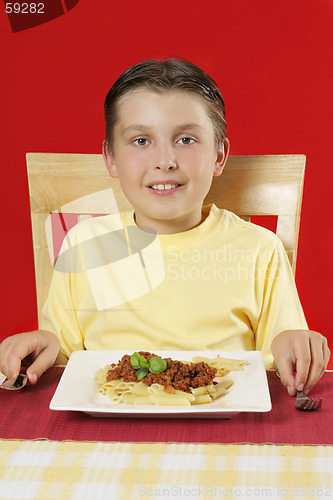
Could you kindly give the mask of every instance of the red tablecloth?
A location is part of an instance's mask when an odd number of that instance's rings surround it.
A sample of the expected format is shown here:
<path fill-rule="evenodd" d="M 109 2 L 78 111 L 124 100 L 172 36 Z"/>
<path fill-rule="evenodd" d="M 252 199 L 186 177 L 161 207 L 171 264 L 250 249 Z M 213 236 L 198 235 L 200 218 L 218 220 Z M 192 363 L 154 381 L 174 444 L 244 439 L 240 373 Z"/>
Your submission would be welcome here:
<path fill-rule="evenodd" d="M 227 420 L 216 419 L 134 418 L 96 418 L 80 412 L 53 411 L 48 408 L 63 369 L 61 368 L 51 368 L 41 379 L 38 384 L 19 391 L 10 391 L 0 390 L 0 439 L 36 439 L 88 441 L 149 442 L 239 443 L 310 444 L 326 444 L 333 445 L 333 402 L 332 398 L 333 372 L 326 372 L 310 394 L 314 397 L 320 394 L 323 398 L 323 405 L 320 410 L 313 412 L 303 412 L 295 410 L 294 405 L 295 399 L 289 396 L 274 372 L 267 372 L 273 408 L 269 413 L 243 413 Z"/>

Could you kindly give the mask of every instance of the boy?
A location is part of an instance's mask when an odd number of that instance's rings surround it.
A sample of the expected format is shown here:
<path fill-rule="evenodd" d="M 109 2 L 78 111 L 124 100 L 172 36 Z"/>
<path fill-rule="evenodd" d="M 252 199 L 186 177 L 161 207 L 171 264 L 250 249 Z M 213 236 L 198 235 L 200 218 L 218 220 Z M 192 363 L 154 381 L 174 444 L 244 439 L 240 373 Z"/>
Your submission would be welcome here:
<path fill-rule="evenodd" d="M 133 213 L 123 213 L 85 221 L 68 234 L 69 248 L 77 249 L 76 261 L 81 260 L 82 272 L 67 267 L 55 269 L 48 300 L 43 311 L 42 330 L 17 335 L 6 339 L 0 347 L 0 369 L 8 376 L 14 377 L 18 372 L 22 359 L 29 355 L 33 362 L 27 371 L 31 383 L 35 383 L 43 372 L 56 362 L 64 362 L 74 349 L 168 350 L 209 350 L 232 351 L 259 349 L 263 351 L 267 368 L 276 367 L 290 395 L 295 395 L 296 389 L 308 392 L 321 376 L 327 365 L 329 354 L 326 339 L 318 333 L 308 330 L 297 294 L 289 264 L 281 243 L 273 233 L 243 221 L 226 210 L 202 206 L 213 177 L 222 174 L 229 152 L 223 99 L 214 81 L 199 68 L 187 61 L 171 59 L 164 61 L 145 61 L 127 70 L 110 89 L 105 102 L 106 138 L 103 144 L 103 156 L 110 175 L 119 178 L 123 191 L 134 208 Z M 119 275 L 112 254 L 126 247 L 130 248 L 128 262 L 135 262 L 132 272 L 136 273 L 138 268 L 147 274 L 148 289 L 141 288 L 124 265 Z M 153 239 L 157 233 L 156 243 L 146 252 L 145 244 Z M 237 275 L 238 263 L 240 257 L 242 269 Z M 234 277 L 227 279 L 231 269 Z"/>

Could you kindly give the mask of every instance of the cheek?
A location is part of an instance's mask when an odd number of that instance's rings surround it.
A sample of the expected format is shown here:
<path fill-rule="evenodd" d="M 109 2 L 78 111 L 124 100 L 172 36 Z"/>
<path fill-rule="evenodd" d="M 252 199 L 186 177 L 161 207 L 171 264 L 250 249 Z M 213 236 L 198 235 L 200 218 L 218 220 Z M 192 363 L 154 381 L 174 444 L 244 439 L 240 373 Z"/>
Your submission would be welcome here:
<path fill-rule="evenodd" d="M 206 150 L 202 150 L 198 148 L 192 151 L 182 158 L 179 158 L 182 165 L 186 166 L 186 170 L 190 172 L 193 177 L 201 177 L 209 174 L 215 164 L 215 157 L 211 154 L 209 154 Z"/>
<path fill-rule="evenodd" d="M 142 155 L 132 152 L 127 151 L 126 153 L 121 156 L 121 163 L 117 163 L 119 180 L 125 195 L 129 195 L 133 196 L 137 190 L 144 182 L 145 175 L 147 162 L 142 158 Z"/>
<path fill-rule="evenodd" d="M 129 147 L 126 151 L 123 156 L 123 163 L 126 162 L 126 163 L 129 167 L 134 169 L 138 167 L 142 166 L 146 164 L 149 158 L 149 154 L 146 149 L 138 147 Z"/>
<path fill-rule="evenodd" d="M 180 164 L 186 166 L 188 169 L 189 165 L 191 165 L 195 168 L 200 168 L 200 165 L 203 163 L 204 159 L 204 153 L 199 149 L 201 148 L 194 147 L 194 148 L 186 150 L 178 151 L 177 157 L 179 161 Z"/>
<path fill-rule="evenodd" d="M 135 173 L 139 173 L 140 169 L 140 164 L 142 163 L 140 160 L 140 156 L 131 151 L 126 150 L 122 152 L 120 161 L 116 162 L 119 172 L 122 177 L 130 180 Z"/>

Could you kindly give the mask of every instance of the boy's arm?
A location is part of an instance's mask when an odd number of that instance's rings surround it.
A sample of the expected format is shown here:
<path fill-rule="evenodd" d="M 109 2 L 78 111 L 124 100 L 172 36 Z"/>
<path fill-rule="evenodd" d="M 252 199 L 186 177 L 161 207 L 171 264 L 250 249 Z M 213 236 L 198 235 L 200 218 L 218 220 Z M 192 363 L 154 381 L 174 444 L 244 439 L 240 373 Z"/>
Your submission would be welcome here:
<path fill-rule="evenodd" d="M 294 279 L 288 258 L 281 242 L 276 238 L 274 242 L 273 252 L 270 255 L 269 251 L 262 253 L 266 256 L 266 260 L 259 260 L 259 270 L 257 279 L 255 280 L 256 298 L 257 302 L 260 306 L 259 320 L 254 329 L 256 349 L 263 352 L 266 368 L 273 369 L 274 359 L 272 351 L 272 343 L 275 337 L 282 332 L 289 330 L 298 330 L 307 331 L 308 327 L 298 295 Z"/>
<path fill-rule="evenodd" d="M 329 360 L 330 352 L 327 346 L 327 339 L 322 335 L 308 329 L 301 305 L 298 296 L 294 280 L 286 253 L 280 241 L 276 240 L 276 248 L 267 267 L 264 282 L 262 306 L 260 318 L 255 334 L 256 338 L 256 348 L 263 351 L 267 368 L 274 367 L 278 369 L 282 382 L 286 387 L 290 395 L 295 395 L 297 388 L 303 386 L 306 391 L 310 391 L 323 373 Z M 261 282 L 257 279 L 257 284 Z"/>
<path fill-rule="evenodd" d="M 318 332 L 307 330 L 287 330 L 279 334 L 273 339 L 271 348 L 274 358 L 274 366 L 278 371 L 282 382 L 287 388 L 289 395 L 294 396 L 297 390 L 302 390 L 308 393 L 320 378 L 326 369 L 330 356 L 330 351 L 328 347 L 326 338 Z"/>
<path fill-rule="evenodd" d="M 35 330 L 37 331 L 28 332 L 14 335 L 5 339 L 0 345 L 0 371 L 9 378 L 14 378 L 19 375 L 22 361 L 25 360 L 29 362 L 29 366 L 26 372 L 31 384 L 35 384 L 43 373 L 49 368 L 54 365 L 56 361 L 62 363 L 66 362 L 66 357 L 60 353 L 60 342 L 56 335 L 49 331 L 43 330 Z"/>
<path fill-rule="evenodd" d="M 85 272 L 81 272 L 81 263 L 77 261 L 78 257 L 78 250 L 72 256 L 68 257 L 71 264 L 75 270 L 71 273 L 70 266 L 66 269 L 59 267 L 54 269 L 51 281 L 47 300 L 42 309 L 39 319 L 39 328 L 45 330 L 55 333 L 60 342 L 62 352 L 67 360 L 74 350 L 84 350 L 83 335 L 79 324 L 77 306 L 84 311 L 84 298 L 89 288 L 89 282 Z M 78 244 L 74 239 L 71 243 L 75 249 Z M 59 360 L 59 364 L 63 364 L 63 360 Z M 66 238 L 63 245 L 68 243 Z"/>

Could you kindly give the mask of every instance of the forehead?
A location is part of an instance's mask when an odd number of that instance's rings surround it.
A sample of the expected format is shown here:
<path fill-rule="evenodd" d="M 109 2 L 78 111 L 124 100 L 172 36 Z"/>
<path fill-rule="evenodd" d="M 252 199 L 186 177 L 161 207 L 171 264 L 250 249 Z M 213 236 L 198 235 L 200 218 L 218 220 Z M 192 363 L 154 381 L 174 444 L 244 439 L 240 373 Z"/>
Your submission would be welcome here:
<path fill-rule="evenodd" d="M 116 126 L 126 126 L 133 121 L 142 121 L 147 125 L 156 123 L 162 119 L 172 122 L 183 121 L 197 123 L 200 125 L 211 124 L 209 116 L 209 111 L 208 106 L 204 98 L 192 92 L 180 89 L 176 89 L 161 91 L 144 88 L 140 88 L 129 92 L 119 98 L 117 105 L 117 121 Z"/>

